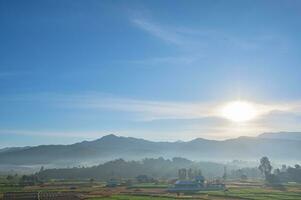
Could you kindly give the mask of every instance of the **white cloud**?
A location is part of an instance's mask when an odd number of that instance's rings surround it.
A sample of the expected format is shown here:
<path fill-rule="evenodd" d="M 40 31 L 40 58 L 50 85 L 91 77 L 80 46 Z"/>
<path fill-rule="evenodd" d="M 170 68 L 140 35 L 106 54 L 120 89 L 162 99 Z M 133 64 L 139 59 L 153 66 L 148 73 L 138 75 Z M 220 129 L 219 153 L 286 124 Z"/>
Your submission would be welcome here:
<path fill-rule="evenodd" d="M 183 45 L 184 43 L 184 42 L 183 38 L 180 37 L 182 36 L 173 31 L 171 31 L 160 26 L 161 25 L 157 25 L 154 23 L 152 23 L 144 19 L 140 19 L 136 18 L 137 19 L 132 19 L 132 21 L 136 26 L 152 35 L 153 35 L 167 42 L 169 42 L 178 45 Z"/>
<path fill-rule="evenodd" d="M 151 35 L 160 39 L 163 41 L 179 46 L 183 50 L 189 50 L 189 52 L 194 52 L 196 51 L 205 54 L 207 49 L 214 48 L 237 48 L 243 50 L 254 50 L 270 48 L 275 48 L 288 49 L 289 41 L 284 37 L 278 34 L 269 32 L 263 33 L 259 33 L 255 35 L 250 36 L 250 35 L 243 36 L 233 33 L 229 33 L 223 30 L 216 28 L 189 27 L 164 25 L 151 20 L 141 17 L 131 18 L 130 21 L 137 27 Z"/>
<path fill-rule="evenodd" d="M 45 136 L 56 137 L 71 138 L 78 137 L 76 138 L 91 139 L 95 139 L 105 135 L 110 134 L 110 132 L 100 131 L 59 131 L 39 130 L 30 130 L 10 129 L 0 129 L 0 135 L 3 134 L 9 134 L 29 136 Z"/>
<path fill-rule="evenodd" d="M 8 96 L 5 98 L 1 98 L 2 101 L 23 101 L 25 102 L 30 101 L 34 102 L 35 101 L 48 105 L 76 109 L 89 109 L 96 111 L 106 110 L 130 113 L 138 113 L 140 117 L 144 120 L 171 119 L 198 119 L 210 117 L 221 118 L 223 117 L 221 113 L 222 108 L 229 102 L 222 101 L 218 102 L 189 102 L 167 101 L 139 100 L 140 99 L 123 98 L 97 93 L 69 94 L 45 93 L 33 95 L 24 95 Z M 252 102 L 247 102 L 255 108 L 257 115 L 257 119 L 266 116 L 271 115 L 274 113 L 284 113 L 297 115 L 301 114 L 301 101 L 295 101 L 293 102 L 272 102 L 268 103 Z"/>
<path fill-rule="evenodd" d="M 71 109 L 73 113 L 82 113 L 81 111 L 97 113 L 101 115 L 103 111 L 122 113 L 122 116 L 127 116 L 126 120 L 131 120 L 135 122 L 128 127 L 112 129 L 107 131 L 100 129 L 100 131 L 56 131 L 42 130 L 37 131 L 15 130 L 0 130 L 0 134 L 9 133 L 29 135 L 46 135 L 51 136 L 89 138 L 94 139 L 110 133 L 115 133 L 121 135 L 139 137 L 158 140 L 171 138 L 182 139 L 192 139 L 198 137 L 203 137 L 213 139 L 225 139 L 240 136 L 255 136 L 263 132 L 278 131 L 297 131 L 301 129 L 300 123 L 301 109 L 301 102 L 288 102 L 282 103 L 272 102 L 268 103 L 250 102 L 257 111 L 257 117 L 251 121 L 240 123 L 231 122 L 222 117 L 220 111 L 227 102 L 222 101 L 213 103 L 203 102 L 182 102 L 164 101 L 142 100 L 135 99 L 114 97 L 102 94 L 94 93 L 80 94 L 82 95 L 68 94 L 47 94 L 18 96 L 12 100 L 17 101 L 31 101 L 44 104 L 46 106 L 50 105 L 64 109 Z M 167 121 L 166 127 L 163 120 L 178 120 L 173 122 Z M 161 123 L 162 128 L 158 129 L 158 123 Z M 175 123 L 173 128 L 170 123 Z M 176 133 L 177 137 L 171 137 L 175 135 Z M 136 127 L 137 121 L 139 125 Z"/>
<path fill-rule="evenodd" d="M 92 94 L 85 94 L 87 95 L 75 96 L 66 96 L 56 102 L 64 106 L 81 109 L 106 110 L 133 113 L 138 113 L 142 120 L 176 119 L 198 119 L 212 117 L 219 118 L 223 118 L 221 112 L 222 108 L 229 102 L 217 102 L 213 103 L 203 102 L 183 102 L 161 101 L 139 100 L 135 99 L 111 97 L 106 97 L 102 95 Z M 257 119 L 266 116 L 275 112 L 280 112 L 294 114 L 301 114 L 301 102 L 273 103 L 264 103 L 248 102 L 255 108 L 257 115 Z"/>

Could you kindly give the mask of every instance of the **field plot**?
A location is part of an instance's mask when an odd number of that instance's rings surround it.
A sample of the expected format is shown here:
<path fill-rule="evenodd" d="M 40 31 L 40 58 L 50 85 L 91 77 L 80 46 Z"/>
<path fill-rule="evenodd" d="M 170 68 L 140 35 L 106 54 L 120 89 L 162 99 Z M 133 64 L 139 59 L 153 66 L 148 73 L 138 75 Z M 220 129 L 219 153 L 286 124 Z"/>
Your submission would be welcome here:
<path fill-rule="evenodd" d="M 157 199 L 161 200 L 174 199 L 203 199 L 214 200 L 229 199 L 236 200 L 240 199 L 244 200 L 271 200 L 275 199 L 282 200 L 301 200 L 301 186 L 296 184 L 291 185 L 287 185 L 281 188 L 282 189 L 276 188 L 264 187 L 254 184 L 251 186 L 246 186 L 246 184 L 239 185 L 238 183 L 233 186 L 229 185 L 228 190 L 226 191 L 203 191 L 198 193 L 192 194 L 179 194 L 181 195 L 167 193 L 164 188 L 156 188 L 156 186 L 152 187 L 151 185 L 138 187 L 134 188 L 125 188 L 121 187 L 117 188 L 99 190 L 98 192 L 93 191 L 100 196 L 91 197 L 91 193 L 86 197 L 93 200 L 101 199 L 106 200 L 112 199 L 113 200 L 144 200 Z"/>
<path fill-rule="evenodd" d="M 229 199 L 233 198 L 238 199 L 262 200 L 272 199 L 287 200 L 301 200 L 301 192 L 282 191 L 270 189 L 252 188 L 253 189 L 237 188 L 232 188 L 234 189 L 229 189 L 229 191 L 227 192 L 215 191 L 203 192 L 203 193 L 208 195 L 209 199 L 216 197 L 229 198 Z"/>
<path fill-rule="evenodd" d="M 203 191 L 191 194 L 182 194 L 168 193 L 167 190 L 168 185 L 160 184 L 137 184 L 130 187 L 121 186 L 117 187 L 105 187 L 103 183 L 99 182 L 92 183 L 82 182 L 51 182 L 38 186 L 31 186 L 23 187 L 10 185 L 10 186 L 3 184 L 0 187 L 0 200 L 5 192 L 45 192 L 72 193 L 84 199 L 91 200 L 149 200 L 156 199 L 160 200 L 181 199 L 194 199 L 217 200 L 240 200 L 238 199 L 247 200 L 301 200 L 301 185 L 295 184 L 287 184 L 279 188 L 266 187 L 262 186 L 259 182 L 246 184 L 247 183 L 229 183 L 226 191 Z"/>
<path fill-rule="evenodd" d="M 174 197 L 156 197 L 140 196 L 123 195 L 116 195 L 116 196 L 100 198 L 93 198 L 90 200 L 152 200 L 156 199 L 161 200 L 167 200 L 174 199 Z M 188 199 L 186 198 L 176 198 L 179 199 Z"/>

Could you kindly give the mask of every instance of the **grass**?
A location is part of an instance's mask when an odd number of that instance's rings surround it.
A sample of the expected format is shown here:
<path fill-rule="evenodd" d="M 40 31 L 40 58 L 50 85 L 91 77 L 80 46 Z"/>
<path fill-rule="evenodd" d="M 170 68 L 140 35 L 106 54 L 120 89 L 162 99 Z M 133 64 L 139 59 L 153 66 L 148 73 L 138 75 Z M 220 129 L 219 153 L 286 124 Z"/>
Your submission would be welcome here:
<path fill-rule="evenodd" d="M 166 184 L 137 184 L 132 186 L 131 188 L 141 189 L 146 192 L 146 195 L 142 195 L 128 193 L 127 195 L 120 195 L 113 191 L 119 188 L 102 188 L 101 184 L 97 183 L 91 184 L 89 187 L 89 184 L 78 184 L 75 190 L 70 190 L 69 184 L 74 185 L 70 183 L 59 183 L 53 184 L 49 183 L 43 187 L 36 186 L 22 187 L 15 185 L 9 185 L 6 183 L 0 183 L 0 200 L 3 192 L 22 191 L 65 191 L 69 191 L 78 192 L 84 194 L 91 194 L 107 190 L 112 193 L 110 197 L 98 197 L 96 196 L 89 200 L 153 200 L 155 199 L 160 200 L 183 199 L 206 199 L 210 200 L 219 199 L 227 199 L 262 200 L 301 200 L 301 184 L 286 184 L 281 190 L 273 188 L 263 188 L 259 186 L 237 186 L 239 187 L 230 186 L 229 191 L 226 192 L 222 191 L 203 191 L 196 194 L 192 194 L 188 196 L 180 196 L 180 198 L 170 197 L 172 196 L 166 196 L 165 189 L 169 186 Z M 152 196 L 155 195 L 160 195 L 156 193 L 158 188 L 163 190 L 162 196 Z"/>
<path fill-rule="evenodd" d="M 165 197 L 159 197 L 143 196 L 139 196 L 123 195 L 113 195 L 115 196 L 108 197 L 104 197 L 92 198 L 88 200 L 155 200 L 153 199 L 160 200 L 171 200 L 171 198 Z"/>
<path fill-rule="evenodd" d="M 155 188 L 161 188 L 165 189 L 163 188 L 168 188 L 168 185 L 166 184 L 162 184 L 146 183 L 142 183 L 140 184 L 136 184 L 129 187 L 130 188 L 135 188 L 139 189 L 139 188 L 143 189 L 147 189 L 150 188 L 148 189 Z"/>
<path fill-rule="evenodd" d="M 284 191 L 268 189 L 258 188 L 248 188 L 250 189 L 244 188 L 233 188 L 228 190 L 228 192 L 219 191 L 199 192 L 202 194 L 208 194 L 209 196 L 216 197 L 241 198 L 243 199 L 258 200 L 301 200 L 301 192 L 296 192 Z"/>
<path fill-rule="evenodd" d="M 22 187 L 16 186 L 6 186 L 0 185 L 0 194 L 6 192 L 11 192 L 22 191 Z"/>

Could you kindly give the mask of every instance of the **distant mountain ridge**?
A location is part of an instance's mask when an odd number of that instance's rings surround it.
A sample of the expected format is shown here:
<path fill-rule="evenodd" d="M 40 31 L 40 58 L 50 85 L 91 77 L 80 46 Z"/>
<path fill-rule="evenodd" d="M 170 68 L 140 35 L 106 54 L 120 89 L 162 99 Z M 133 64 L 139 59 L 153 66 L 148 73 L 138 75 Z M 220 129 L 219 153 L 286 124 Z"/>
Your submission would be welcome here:
<path fill-rule="evenodd" d="M 263 138 L 276 139 L 280 139 L 297 140 L 301 140 L 301 132 L 276 132 L 272 133 L 264 133 L 258 136 L 258 137 Z"/>
<path fill-rule="evenodd" d="M 25 147 L 8 147 L 0 149 L 0 153 L 5 152 L 10 152 L 22 150 L 27 149 L 32 147 L 27 146 Z"/>
<path fill-rule="evenodd" d="M 32 147 L 16 149 L 12 151 L 6 151 L 0 152 L 0 164 L 28 165 L 45 165 L 49 164 L 63 166 L 67 166 L 79 164 L 92 164 L 99 163 L 114 159 L 121 158 L 128 160 L 139 160 L 147 157 L 152 158 L 163 157 L 167 158 L 178 157 L 182 157 L 193 160 L 221 161 L 238 159 L 243 160 L 257 160 L 262 156 L 268 156 L 273 159 L 286 160 L 301 160 L 301 140 L 295 140 L 267 138 L 262 136 L 256 137 L 242 137 L 220 141 L 203 139 L 199 138 L 186 142 L 156 142 L 129 137 L 120 137 L 112 134 L 93 141 L 85 141 L 69 145 L 44 145 Z"/>

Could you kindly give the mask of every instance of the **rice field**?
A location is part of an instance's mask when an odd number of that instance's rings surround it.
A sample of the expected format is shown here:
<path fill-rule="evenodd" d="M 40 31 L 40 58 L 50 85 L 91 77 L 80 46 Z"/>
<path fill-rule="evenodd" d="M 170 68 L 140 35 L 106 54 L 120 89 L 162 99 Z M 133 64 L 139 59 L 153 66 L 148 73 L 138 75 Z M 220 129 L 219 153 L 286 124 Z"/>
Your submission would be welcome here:
<path fill-rule="evenodd" d="M 168 185 L 161 184 L 137 184 L 130 187 L 124 187 L 107 188 L 101 183 L 95 183 L 91 184 L 83 183 L 75 183 L 69 182 L 65 183 L 59 182 L 52 182 L 50 183 L 46 183 L 41 186 L 32 186 L 22 187 L 15 185 L 0 184 L 0 199 L 4 192 L 30 192 L 34 191 L 45 192 L 72 192 L 88 200 L 151 200 L 155 199 L 159 200 L 182 199 L 194 199 L 217 200 L 240 200 L 238 199 L 247 200 L 301 200 L 301 184 L 287 184 L 280 188 L 276 188 L 264 187 L 259 184 L 253 184 L 249 186 L 245 184 L 234 183 L 233 185 L 229 184 L 227 185 L 228 191 L 203 191 L 192 194 L 182 194 L 178 195 L 165 192 Z"/>

